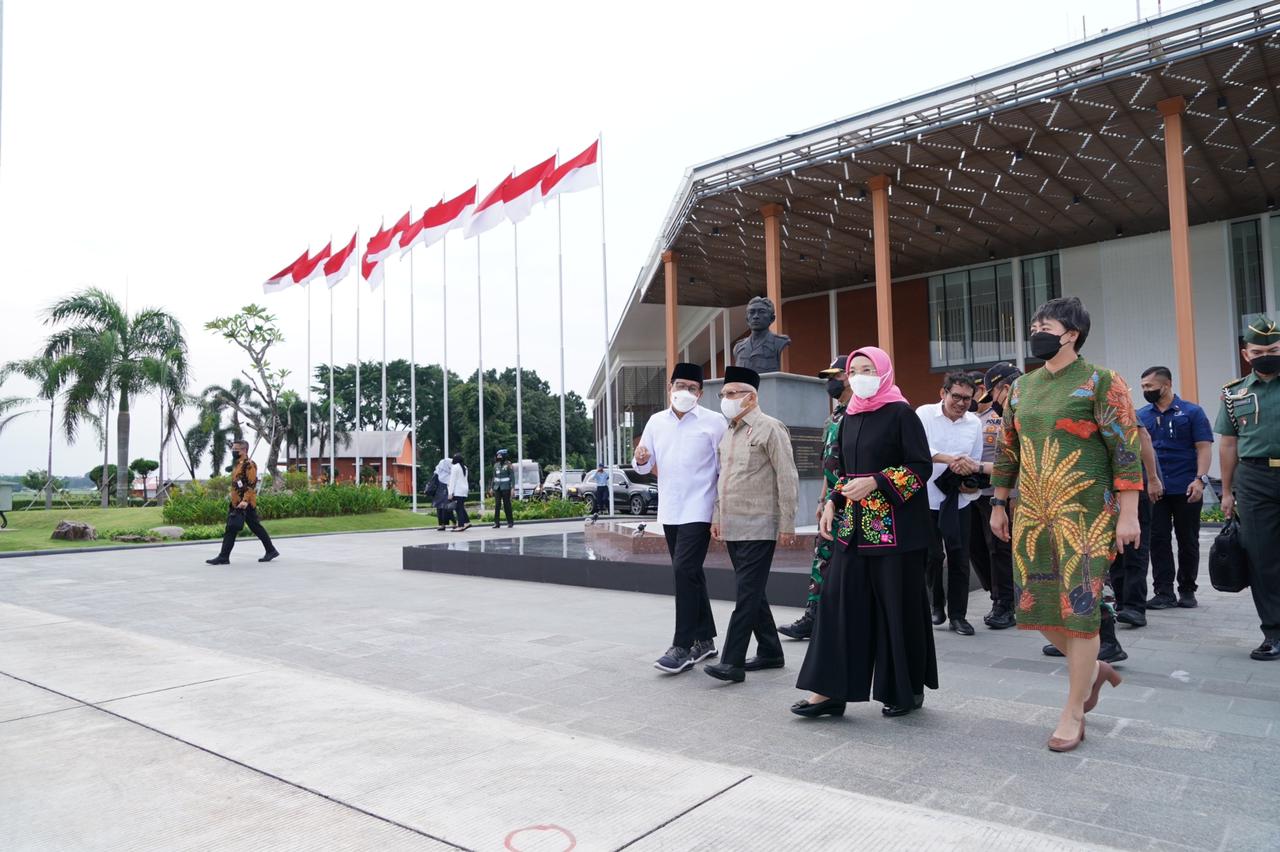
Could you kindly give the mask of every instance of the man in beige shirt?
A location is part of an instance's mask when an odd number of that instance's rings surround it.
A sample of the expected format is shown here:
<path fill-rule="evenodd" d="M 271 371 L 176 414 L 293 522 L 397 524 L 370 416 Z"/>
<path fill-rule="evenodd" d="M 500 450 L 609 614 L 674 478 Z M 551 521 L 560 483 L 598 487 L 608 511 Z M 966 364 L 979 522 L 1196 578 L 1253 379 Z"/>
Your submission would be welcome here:
<path fill-rule="evenodd" d="M 747 368 L 728 366 L 721 395 L 721 410 L 730 423 L 717 448 L 720 471 L 711 529 L 712 537 L 725 542 L 738 581 L 736 605 L 730 620 L 720 663 L 706 665 L 703 670 L 714 678 L 737 683 L 745 680 L 745 672 L 784 666 L 783 650 L 766 596 L 767 581 L 776 544 L 793 544 L 798 482 L 787 426 L 760 411 L 758 400 L 759 374 Z M 757 657 L 745 658 L 753 632 L 757 642 Z"/>

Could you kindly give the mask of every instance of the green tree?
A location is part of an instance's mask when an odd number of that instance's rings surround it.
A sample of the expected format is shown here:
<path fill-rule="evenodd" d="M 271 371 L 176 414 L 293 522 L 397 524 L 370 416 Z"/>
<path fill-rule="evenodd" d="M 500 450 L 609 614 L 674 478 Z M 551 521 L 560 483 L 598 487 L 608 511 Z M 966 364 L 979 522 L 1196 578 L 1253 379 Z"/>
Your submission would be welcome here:
<path fill-rule="evenodd" d="M 159 461 L 142 458 L 137 458 L 130 465 L 129 470 L 133 473 L 142 478 L 143 486 L 143 499 L 146 500 L 148 496 L 146 482 L 146 477 L 152 472 L 158 469 L 160 465 Z"/>
<path fill-rule="evenodd" d="M 236 406 L 239 413 L 249 421 L 261 439 L 268 440 L 269 452 L 266 466 L 276 488 L 281 481 L 278 470 L 280 449 L 286 437 L 280 407 L 280 399 L 289 370 L 272 367 L 269 358 L 271 347 L 285 340 L 277 325 L 277 318 L 260 306 L 249 304 L 233 315 L 216 318 L 205 325 L 206 329 L 216 332 L 226 340 L 238 347 L 250 358 L 251 370 L 242 370 L 241 374 L 247 379 L 256 404 L 248 403 Z"/>
<path fill-rule="evenodd" d="M 47 453 L 47 470 L 51 470 L 53 465 L 53 443 L 56 414 L 56 400 L 66 376 L 68 364 L 67 359 L 57 359 L 42 355 L 38 355 L 31 358 L 10 362 L 0 369 L 0 382 L 4 381 L 8 376 L 16 374 L 36 383 L 38 387 L 38 397 L 49 402 L 49 419 Z M 44 489 L 45 495 L 45 509 L 52 509 L 52 496 L 55 489 L 51 481 L 32 490 Z"/>
<path fill-rule="evenodd" d="M 104 484 L 102 477 L 103 465 L 97 465 L 86 474 L 96 488 L 102 488 Z M 107 471 L 106 482 L 109 483 L 117 478 L 117 466 L 112 464 L 107 466 Z"/>
<path fill-rule="evenodd" d="M 9 397 L 0 397 L 0 435 L 8 425 L 19 417 L 32 412 L 28 410 L 15 410 L 30 403 L 30 400 L 24 397 L 13 396 Z"/>
<path fill-rule="evenodd" d="M 186 376 L 187 348 L 181 324 L 164 310 L 148 308 L 130 316 L 110 294 L 98 288 L 89 288 L 53 303 L 46 311 L 46 324 L 68 324 L 50 335 L 44 355 L 64 360 L 69 387 L 63 415 L 68 439 L 74 438 L 75 424 L 88 413 L 95 400 L 115 400 L 117 407 L 117 499 L 127 505 L 128 483 L 127 465 L 130 429 L 130 401 L 142 393 L 174 385 L 173 375 Z"/>

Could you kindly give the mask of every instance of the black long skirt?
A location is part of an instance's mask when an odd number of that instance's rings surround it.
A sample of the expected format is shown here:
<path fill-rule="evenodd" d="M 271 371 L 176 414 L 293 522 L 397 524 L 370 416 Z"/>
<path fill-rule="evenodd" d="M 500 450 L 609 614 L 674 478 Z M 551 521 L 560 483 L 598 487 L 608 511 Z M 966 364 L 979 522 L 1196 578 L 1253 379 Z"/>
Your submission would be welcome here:
<path fill-rule="evenodd" d="M 823 587 L 815 626 L 796 687 L 827 697 L 850 702 L 866 702 L 869 698 L 898 707 L 911 707 L 914 696 L 922 695 L 925 687 L 938 688 L 937 662 L 929 609 L 925 590 L 927 550 L 868 557 L 836 545 Z"/>

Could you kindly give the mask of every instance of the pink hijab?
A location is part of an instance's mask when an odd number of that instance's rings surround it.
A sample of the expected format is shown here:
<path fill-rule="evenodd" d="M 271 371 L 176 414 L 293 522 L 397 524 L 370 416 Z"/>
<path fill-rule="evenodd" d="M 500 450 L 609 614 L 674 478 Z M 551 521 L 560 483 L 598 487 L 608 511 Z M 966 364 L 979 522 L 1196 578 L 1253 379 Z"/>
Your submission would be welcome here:
<path fill-rule="evenodd" d="M 889 403 L 896 402 L 908 402 L 894 382 L 894 369 L 888 354 L 878 347 L 866 346 L 853 351 L 846 360 L 846 372 L 852 377 L 851 363 L 855 356 L 862 355 L 870 359 L 875 367 L 880 381 L 880 387 L 874 396 L 865 399 L 853 394 L 846 408 L 847 414 L 856 414 L 875 411 Z"/>

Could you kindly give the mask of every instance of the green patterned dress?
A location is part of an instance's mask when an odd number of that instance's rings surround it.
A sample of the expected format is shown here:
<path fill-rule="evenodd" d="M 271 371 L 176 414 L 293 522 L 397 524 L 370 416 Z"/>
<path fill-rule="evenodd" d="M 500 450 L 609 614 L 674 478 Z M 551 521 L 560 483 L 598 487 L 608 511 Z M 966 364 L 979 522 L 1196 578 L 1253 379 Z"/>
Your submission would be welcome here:
<path fill-rule="evenodd" d="M 1117 374 L 1079 359 L 1055 375 L 1043 367 L 1018 378 L 1011 387 L 993 479 L 994 486 L 1019 489 L 1013 516 L 1012 544 L 1018 628 L 1061 631 L 1076 636 L 1091 636 L 1099 633 L 1102 590 L 1115 550 L 1115 533 L 1119 510 L 1116 491 L 1143 489 L 1137 420 L 1128 386 Z"/>

